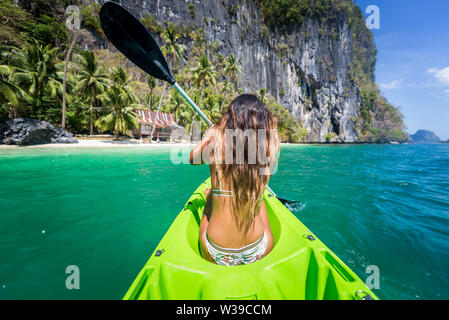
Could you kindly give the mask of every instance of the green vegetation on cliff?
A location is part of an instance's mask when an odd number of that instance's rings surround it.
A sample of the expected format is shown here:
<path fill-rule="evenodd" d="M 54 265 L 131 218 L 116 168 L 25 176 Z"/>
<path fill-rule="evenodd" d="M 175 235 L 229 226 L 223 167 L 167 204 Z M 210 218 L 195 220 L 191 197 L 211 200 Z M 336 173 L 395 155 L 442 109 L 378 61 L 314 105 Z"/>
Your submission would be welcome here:
<path fill-rule="evenodd" d="M 10 0 L 0 0 L 0 28 L 0 44 L 5 45 L 23 46 L 28 41 L 36 40 L 54 46 L 62 46 L 67 40 L 67 34 L 65 26 L 61 23 L 60 16 L 65 10 L 64 2 L 65 3 L 70 1 L 47 1 L 43 0 L 35 1 L 26 1 L 26 6 L 31 9 L 28 11 L 21 7 L 16 5 Z"/>
<path fill-rule="evenodd" d="M 311 17 L 309 16 L 320 18 L 335 18 L 337 14 L 349 12 L 352 8 L 352 2 L 349 0 L 255 0 L 256 4 L 258 4 L 260 8 L 262 16 L 269 25 L 273 27 L 280 27 L 285 30 L 292 25 L 302 24 L 306 18 Z"/>

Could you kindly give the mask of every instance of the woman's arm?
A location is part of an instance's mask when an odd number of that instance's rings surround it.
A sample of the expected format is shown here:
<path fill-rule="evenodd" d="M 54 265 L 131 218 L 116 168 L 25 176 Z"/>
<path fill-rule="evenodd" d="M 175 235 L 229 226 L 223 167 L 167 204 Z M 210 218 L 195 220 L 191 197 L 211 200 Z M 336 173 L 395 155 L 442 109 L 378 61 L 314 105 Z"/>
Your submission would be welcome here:
<path fill-rule="evenodd" d="M 266 208 L 265 203 L 266 202 L 262 201 L 261 208 L 260 207 L 260 212 L 261 218 L 265 227 L 265 229 L 269 231 L 271 234 L 271 227 L 269 221 L 267 212 Z"/>
<path fill-rule="evenodd" d="M 203 139 L 198 145 L 197 144 L 191 152 L 189 157 L 189 161 L 191 165 L 201 165 L 206 163 L 203 158 L 203 153 L 204 149 L 208 146 L 210 142 L 210 138 L 205 138 L 207 139 Z"/>
<path fill-rule="evenodd" d="M 272 232 L 266 208 L 265 203 L 263 200 L 261 205 L 260 212 L 261 218 L 265 227 L 265 232 L 267 233 L 268 241 L 268 245 L 264 255 L 265 256 L 272 250 L 274 241 Z"/>
<path fill-rule="evenodd" d="M 212 140 L 212 130 L 207 130 L 203 137 L 203 138 L 199 144 L 194 147 L 190 154 L 189 159 L 190 164 L 195 165 L 201 165 L 207 163 L 208 163 L 208 157 L 204 158 L 203 159 L 204 151 L 207 147 L 208 147 Z"/>
<path fill-rule="evenodd" d="M 212 202 L 211 189 L 206 189 L 205 192 L 206 203 L 205 206 L 201 220 L 199 233 L 200 241 L 200 249 L 202 257 L 211 262 L 215 263 L 214 259 L 212 258 L 207 249 L 206 241 L 207 233 L 207 229 L 209 222 L 211 214 L 212 208 Z"/>

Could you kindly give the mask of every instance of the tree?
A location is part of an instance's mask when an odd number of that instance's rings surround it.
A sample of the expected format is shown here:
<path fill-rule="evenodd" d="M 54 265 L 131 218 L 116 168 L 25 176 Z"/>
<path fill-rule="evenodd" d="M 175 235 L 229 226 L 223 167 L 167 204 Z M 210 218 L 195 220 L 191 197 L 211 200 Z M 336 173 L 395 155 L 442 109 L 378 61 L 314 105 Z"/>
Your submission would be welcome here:
<path fill-rule="evenodd" d="M 194 77 L 194 84 L 202 89 L 198 103 L 199 105 L 201 101 L 203 96 L 205 86 L 208 84 L 214 85 L 216 82 L 216 75 L 215 68 L 207 57 L 204 54 L 200 56 L 196 65 L 192 70 Z"/>
<path fill-rule="evenodd" d="M 264 88 L 260 88 L 258 92 L 260 98 L 263 103 L 266 103 L 267 102 L 266 95 L 266 89 Z"/>
<path fill-rule="evenodd" d="M 11 80 L 12 75 L 14 71 L 13 67 L 6 65 L 0 65 L 0 104 L 8 104 L 12 105 L 13 110 L 12 111 L 13 116 L 15 119 L 18 115 L 18 107 L 21 99 L 23 99 L 27 94 L 18 86 L 13 82 Z"/>
<path fill-rule="evenodd" d="M 297 134 L 300 142 L 307 142 L 307 139 L 309 135 L 308 131 L 305 127 L 301 126 L 298 129 Z"/>
<path fill-rule="evenodd" d="M 218 96 L 209 92 L 208 92 L 207 96 L 204 102 L 203 109 L 203 110 L 208 117 L 213 122 L 215 122 L 220 119 L 221 115 L 220 108 L 220 106 L 218 102 Z"/>
<path fill-rule="evenodd" d="M 206 47 L 207 53 L 208 51 L 208 56 L 210 60 L 213 60 L 214 56 L 216 56 L 218 49 L 222 46 L 222 42 L 220 40 L 216 40 L 218 41 L 215 41 L 207 43 Z"/>
<path fill-rule="evenodd" d="M 78 77 L 78 84 L 77 89 L 82 93 L 85 98 L 89 100 L 90 120 L 90 135 L 93 135 L 94 128 L 93 111 L 93 106 L 94 102 L 99 94 L 103 92 L 105 87 L 108 85 L 108 75 L 104 72 L 104 68 L 99 64 L 98 60 L 95 55 L 92 51 L 84 51 L 80 53 L 82 58 L 80 63 L 81 69 L 80 73 Z"/>
<path fill-rule="evenodd" d="M 63 81 L 62 96 L 63 101 L 62 106 L 62 120 L 61 125 L 62 129 L 65 129 L 66 123 L 66 107 L 67 99 L 66 95 L 67 91 L 67 77 L 69 64 L 75 45 L 78 40 L 79 34 L 79 30 L 73 30 L 73 37 L 72 42 L 67 53 L 66 59 L 65 61 Z M 85 0 L 82 0 L 81 10 L 79 19 L 80 19 L 79 23 L 81 24 L 83 18 L 83 14 L 85 5 Z"/>
<path fill-rule="evenodd" d="M 165 28 L 162 33 L 162 38 L 165 44 L 161 49 L 164 54 L 167 58 L 167 62 L 170 68 L 177 66 L 181 58 L 184 49 L 183 45 L 179 44 L 179 40 L 181 36 L 176 27 L 171 23 L 167 23 Z M 149 140 L 151 142 L 156 128 L 156 124 L 159 118 L 159 114 L 165 94 L 167 85 L 168 84 L 164 83 L 163 90 L 162 94 L 160 98 L 156 114 L 155 120 Z"/>
<path fill-rule="evenodd" d="M 231 54 L 227 57 L 225 65 L 224 74 L 227 77 L 232 81 L 236 89 L 238 86 L 238 78 L 239 74 L 241 71 L 241 69 L 239 65 L 235 56 Z"/>
<path fill-rule="evenodd" d="M 199 58 L 197 63 L 192 70 L 193 77 L 194 81 L 194 85 L 200 88 L 200 95 L 197 104 L 200 105 L 203 97 L 205 86 L 208 84 L 215 85 L 216 81 L 216 73 L 215 68 L 207 57 L 206 55 L 202 54 Z M 193 123 L 198 116 L 194 115 L 192 122 L 191 129 L 193 127 Z"/>
<path fill-rule="evenodd" d="M 128 71 L 123 68 L 122 66 L 118 65 L 112 69 L 112 79 L 115 84 L 129 94 L 133 94 L 133 90 L 132 86 L 134 83 L 134 81 Z"/>
<path fill-rule="evenodd" d="M 266 94 L 266 105 L 269 110 L 276 116 L 278 123 L 278 129 L 279 135 L 282 141 L 287 142 L 298 142 L 300 138 L 301 132 L 299 128 L 299 125 L 293 115 L 274 98 L 271 94 Z"/>
<path fill-rule="evenodd" d="M 137 103 L 138 99 L 135 94 L 135 86 L 137 83 L 128 72 L 128 71 L 119 65 L 113 68 L 112 72 L 112 76 L 113 84 L 122 91 L 124 95 L 126 95 L 131 103 Z"/>
<path fill-rule="evenodd" d="M 225 79 L 222 83 L 221 98 L 220 114 L 221 112 L 222 114 L 224 110 L 223 109 L 226 101 L 231 99 L 227 99 L 228 96 L 229 98 L 230 93 L 232 93 L 234 89 L 234 88 L 233 84 Z"/>
<path fill-rule="evenodd" d="M 150 89 L 150 91 L 148 95 L 148 106 L 150 110 L 152 107 L 153 100 L 154 94 L 154 90 L 156 87 L 156 79 L 150 75 L 149 75 L 147 79 L 147 84 Z"/>
<path fill-rule="evenodd" d="M 190 34 L 190 38 L 192 38 L 194 43 L 194 45 L 190 53 L 194 56 L 199 56 L 206 53 L 206 49 L 208 45 L 206 38 L 204 29 L 203 28 L 199 28 L 195 30 L 193 30 Z"/>
<path fill-rule="evenodd" d="M 182 55 L 183 48 L 178 42 L 181 35 L 177 31 L 175 26 L 171 23 L 167 23 L 167 26 L 162 34 L 162 38 L 163 38 L 166 45 L 162 47 L 162 51 L 168 58 L 168 64 L 170 68 L 178 62 Z M 159 116 L 160 109 L 166 92 L 167 83 L 164 83 L 163 91 L 160 99 L 156 115 L 154 124 L 152 130 L 149 141 L 151 142 L 156 128 L 156 124 L 158 120 Z"/>
<path fill-rule="evenodd" d="M 34 40 L 33 44 L 20 51 L 16 52 L 16 56 L 14 62 L 15 72 L 12 77 L 14 82 L 28 92 L 31 96 L 35 114 L 43 108 L 43 103 L 44 93 L 49 93 L 50 97 L 57 99 L 58 95 L 62 93 L 61 75 L 59 71 L 61 69 L 61 65 L 57 63 L 57 48 L 52 48 L 51 45 L 43 45 Z"/>
<path fill-rule="evenodd" d="M 154 110 L 154 106 L 156 106 L 158 101 L 159 101 L 159 96 L 155 94 L 156 83 L 156 79 L 152 76 L 148 76 L 147 80 L 147 84 L 149 88 L 149 92 L 146 92 L 143 99 L 143 104 L 146 105 L 149 110 Z"/>
<path fill-rule="evenodd" d="M 119 139 L 120 134 L 125 134 L 131 130 L 138 127 L 137 114 L 133 111 L 141 106 L 137 104 L 130 98 L 130 95 L 121 88 L 114 86 L 106 89 L 100 97 L 103 105 L 107 106 L 108 113 L 97 120 L 96 124 L 103 130 L 111 130 L 114 132 L 116 139 Z"/>
<path fill-rule="evenodd" d="M 184 46 L 178 43 L 181 36 L 176 27 L 171 23 L 167 23 L 166 27 L 162 34 L 162 38 L 165 44 L 162 48 L 162 51 L 167 58 L 168 63 L 170 68 L 175 68 L 178 64 L 184 50 Z"/>
<path fill-rule="evenodd" d="M 330 132 L 325 136 L 326 142 L 330 143 L 328 142 L 333 142 L 336 137 L 336 134 L 334 132 Z"/>
<path fill-rule="evenodd" d="M 193 111 L 191 107 L 187 105 L 183 97 L 179 93 L 176 89 L 172 89 L 170 93 L 170 99 L 168 102 L 164 111 L 169 113 L 173 113 L 175 116 L 175 121 L 179 124 L 185 126 L 189 123 L 193 115 Z"/>

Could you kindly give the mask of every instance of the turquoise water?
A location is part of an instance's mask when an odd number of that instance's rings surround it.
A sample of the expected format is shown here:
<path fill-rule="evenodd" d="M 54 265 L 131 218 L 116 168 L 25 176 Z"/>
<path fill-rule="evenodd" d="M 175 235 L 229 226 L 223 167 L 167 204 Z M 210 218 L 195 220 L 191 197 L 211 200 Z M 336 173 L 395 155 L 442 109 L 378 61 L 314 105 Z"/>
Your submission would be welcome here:
<path fill-rule="evenodd" d="M 115 149 L 51 149 L 27 148 L 0 151 L 0 299 L 120 299 L 190 195 L 207 176 L 207 168 L 171 164 L 168 149 L 119 148 Z M 364 280 L 368 275 L 364 272 L 369 264 L 380 268 L 380 289 L 374 291 L 382 299 L 449 299 L 449 145 L 370 145 L 366 146 L 285 146 L 282 150 L 279 169 L 270 186 L 281 196 L 298 200 L 303 204 L 302 210 L 295 213 L 310 229 Z M 65 286 L 67 265 L 77 265 L 80 270 L 80 290 L 67 290 Z"/>

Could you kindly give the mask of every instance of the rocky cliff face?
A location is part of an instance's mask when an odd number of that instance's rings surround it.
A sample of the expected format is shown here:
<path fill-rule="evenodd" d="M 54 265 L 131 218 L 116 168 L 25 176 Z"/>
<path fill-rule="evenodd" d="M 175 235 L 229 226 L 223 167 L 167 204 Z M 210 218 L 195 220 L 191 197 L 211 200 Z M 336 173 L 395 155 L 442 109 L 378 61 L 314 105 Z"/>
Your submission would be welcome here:
<path fill-rule="evenodd" d="M 139 17 L 143 17 L 145 12 L 149 12 L 158 22 L 170 21 L 180 25 L 192 25 L 205 30 L 205 36 L 209 42 L 220 41 L 218 52 L 224 55 L 234 54 L 240 61 L 242 69 L 242 80 L 239 84 L 245 92 L 254 92 L 264 87 L 307 128 L 310 134 L 309 141 L 324 142 L 332 131 L 336 136 L 335 141 L 344 142 L 355 142 L 359 139 L 353 120 L 359 116 L 361 99 L 359 91 L 354 81 L 349 76 L 350 66 L 353 60 L 352 32 L 349 27 L 348 17 L 337 14 L 337 19 L 330 21 L 321 21 L 316 18 L 307 18 L 303 23 L 285 33 L 265 27 L 262 21 L 258 7 L 253 1 L 197 0 L 180 0 L 176 1 L 164 0 L 117 0 Z"/>

